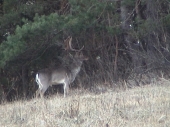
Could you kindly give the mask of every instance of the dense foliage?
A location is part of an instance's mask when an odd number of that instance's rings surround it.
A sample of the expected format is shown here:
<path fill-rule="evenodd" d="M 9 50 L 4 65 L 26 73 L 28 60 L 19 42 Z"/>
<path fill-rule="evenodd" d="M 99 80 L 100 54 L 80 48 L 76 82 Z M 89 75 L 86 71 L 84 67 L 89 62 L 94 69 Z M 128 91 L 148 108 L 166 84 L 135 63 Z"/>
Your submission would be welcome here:
<path fill-rule="evenodd" d="M 0 3 L 0 83 L 0 93 L 2 98 L 12 95 L 21 96 L 19 95 L 32 96 L 35 91 L 36 87 L 34 80 L 35 74 L 37 70 L 48 67 L 55 62 L 55 64 L 68 63 L 63 48 L 63 40 L 69 36 L 73 36 L 73 43 L 74 47 L 78 47 L 85 46 L 84 52 L 90 58 L 84 65 L 81 73 L 77 84 L 87 84 L 81 87 L 94 86 L 98 83 L 113 85 L 113 81 L 133 79 L 134 75 L 144 74 L 158 70 L 168 72 L 170 55 L 169 54 L 170 15 L 169 13 L 170 1 L 164 0 L 160 0 L 156 1 L 152 0 L 120 0 L 116 1 L 108 0 L 28 0 L 1 0 Z"/>

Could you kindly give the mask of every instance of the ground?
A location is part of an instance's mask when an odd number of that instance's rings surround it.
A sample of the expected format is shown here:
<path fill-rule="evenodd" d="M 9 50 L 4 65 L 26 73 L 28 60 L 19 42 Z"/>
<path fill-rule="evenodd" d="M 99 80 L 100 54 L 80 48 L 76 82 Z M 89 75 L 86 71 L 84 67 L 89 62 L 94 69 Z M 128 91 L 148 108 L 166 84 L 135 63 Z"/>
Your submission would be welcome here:
<path fill-rule="evenodd" d="M 64 98 L 61 94 L 53 96 L 48 98 L 42 99 L 33 99 L 29 101 L 17 101 L 10 103 L 5 103 L 0 105 L 0 126 L 3 127 L 60 127 L 166 127 L 170 126 L 170 81 L 162 79 L 161 81 L 156 83 L 147 85 L 140 87 L 136 87 L 124 90 L 116 90 L 112 88 L 109 89 L 103 93 L 95 94 L 89 92 L 85 90 L 72 90 L 69 97 Z"/>

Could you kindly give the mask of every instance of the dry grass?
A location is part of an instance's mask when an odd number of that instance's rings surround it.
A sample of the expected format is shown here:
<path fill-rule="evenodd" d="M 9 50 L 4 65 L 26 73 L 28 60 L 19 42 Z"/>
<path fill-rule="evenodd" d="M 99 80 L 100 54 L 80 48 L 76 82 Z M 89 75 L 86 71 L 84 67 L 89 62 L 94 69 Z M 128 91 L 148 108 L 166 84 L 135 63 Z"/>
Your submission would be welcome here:
<path fill-rule="evenodd" d="M 111 90 L 101 94 L 96 95 L 91 93 L 78 91 L 71 91 L 75 93 L 70 96 L 71 97 L 64 98 L 60 95 L 46 99 L 34 99 L 30 101 L 18 101 L 11 103 L 7 103 L 0 106 L 0 126 L 3 127 L 66 127 L 127 127 L 166 127 L 170 126 L 170 87 L 169 82 L 163 81 L 164 85 L 150 85 L 143 87 L 139 87 L 122 91 L 116 92 Z"/>

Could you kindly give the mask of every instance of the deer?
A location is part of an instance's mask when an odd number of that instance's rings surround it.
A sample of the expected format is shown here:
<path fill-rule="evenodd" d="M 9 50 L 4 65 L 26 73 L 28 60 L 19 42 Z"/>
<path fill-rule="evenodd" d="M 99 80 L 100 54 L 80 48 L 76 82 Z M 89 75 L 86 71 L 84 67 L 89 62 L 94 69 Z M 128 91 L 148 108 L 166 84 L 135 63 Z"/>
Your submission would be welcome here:
<path fill-rule="evenodd" d="M 64 94 L 64 96 L 65 98 L 67 94 L 68 96 L 69 89 L 69 85 L 73 82 L 80 71 L 81 67 L 83 63 L 83 61 L 88 60 L 88 57 L 84 56 L 82 52 L 82 50 L 84 47 L 84 46 L 80 49 L 78 50 L 73 48 L 72 45 L 72 37 L 69 37 L 64 41 L 66 44 L 65 50 L 70 50 L 75 52 L 75 55 L 73 56 L 73 60 L 71 64 L 70 65 L 66 67 L 67 66 L 62 66 L 62 65 L 55 67 L 43 69 L 39 71 L 38 72 L 35 79 L 39 87 L 37 91 L 36 92 L 36 99 L 40 94 L 41 98 L 44 96 L 44 95 L 46 91 L 50 86 L 55 85 L 63 84 Z"/>

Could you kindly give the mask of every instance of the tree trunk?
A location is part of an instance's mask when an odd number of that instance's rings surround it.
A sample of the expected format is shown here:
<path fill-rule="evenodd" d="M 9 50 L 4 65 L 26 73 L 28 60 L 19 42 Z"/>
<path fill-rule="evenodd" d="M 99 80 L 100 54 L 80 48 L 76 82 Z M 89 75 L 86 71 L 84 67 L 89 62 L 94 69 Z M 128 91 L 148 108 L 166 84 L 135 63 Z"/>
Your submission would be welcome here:
<path fill-rule="evenodd" d="M 141 72 L 142 66 L 143 62 L 142 62 L 143 60 L 140 54 L 141 54 L 140 50 L 141 46 L 140 48 L 140 43 L 138 39 L 135 35 L 134 32 L 135 34 L 135 32 L 132 27 L 133 21 L 132 16 L 135 10 L 131 10 L 124 4 L 124 0 L 122 0 L 121 5 L 121 17 L 122 23 L 121 25 L 123 30 L 125 31 L 124 34 L 125 45 L 127 45 L 127 49 L 129 52 L 130 57 L 131 55 L 133 66 L 133 71 L 137 73 Z"/>

